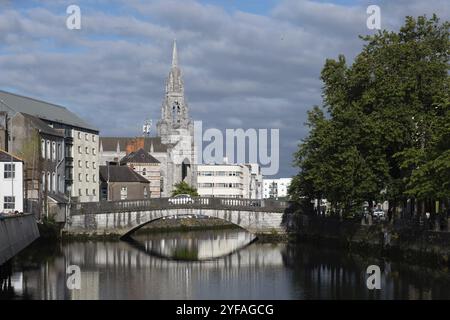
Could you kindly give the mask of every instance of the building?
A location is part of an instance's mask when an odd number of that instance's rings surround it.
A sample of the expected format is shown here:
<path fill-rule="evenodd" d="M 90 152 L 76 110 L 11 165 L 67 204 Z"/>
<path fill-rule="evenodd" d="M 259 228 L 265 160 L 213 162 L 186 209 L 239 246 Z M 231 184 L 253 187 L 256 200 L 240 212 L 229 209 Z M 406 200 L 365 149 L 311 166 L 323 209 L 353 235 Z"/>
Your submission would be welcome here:
<path fill-rule="evenodd" d="M 132 152 L 127 155 L 120 160 L 119 164 L 128 166 L 132 169 L 137 173 L 148 180 L 150 184 L 149 186 L 150 190 L 150 198 L 158 198 L 161 196 L 160 173 L 160 162 L 155 158 L 141 148 L 141 149 Z"/>
<path fill-rule="evenodd" d="M 160 190 L 162 198 L 170 196 L 174 185 L 180 181 L 184 181 L 193 186 L 196 186 L 195 161 L 195 156 L 193 122 L 189 116 L 189 108 L 186 102 L 184 92 L 184 85 L 182 77 L 182 73 L 178 63 L 178 55 L 176 43 L 174 41 L 172 56 L 172 62 L 165 86 L 165 93 L 161 109 L 161 118 L 157 123 L 157 137 L 101 137 L 100 142 L 100 157 L 102 165 L 112 161 L 117 162 L 130 153 L 142 149 L 160 162 Z"/>
<path fill-rule="evenodd" d="M 10 213 L 16 211 L 23 212 L 23 161 L 17 157 L 3 150 L 0 150 L 0 212 Z"/>
<path fill-rule="evenodd" d="M 280 178 L 278 179 L 264 179 L 263 184 L 264 193 L 264 197 L 265 199 L 270 198 L 283 198 L 288 196 L 288 191 L 292 178 Z"/>
<path fill-rule="evenodd" d="M 104 201 L 138 200 L 147 199 L 150 197 L 150 185 L 149 181 L 137 173 L 128 166 L 110 165 L 105 166 L 100 166 L 100 180 L 101 200 Z"/>
<path fill-rule="evenodd" d="M 211 197 L 244 198 L 261 199 L 262 195 L 262 184 L 259 165 L 255 164 L 202 164 L 197 166 L 197 189 L 200 196 Z"/>
<path fill-rule="evenodd" d="M 32 98 L 22 96 L 4 91 L 0 91 L 0 111 L 6 112 L 9 119 L 15 117 L 16 113 L 21 113 L 38 119 L 50 128 L 54 129 L 63 134 L 63 140 L 64 159 L 58 162 L 58 170 L 64 167 L 64 174 L 60 172 L 60 179 L 64 181 L 62 189 L 67 196 L 70 195 L 74 201 L 86 202 L 99 200 L 99 182 L 98 178 L 99 150 L 98 140 L 99 130 L 92 126 L 64 107 Z M 6 131 L 6 135 L 12 135 L 8 139 L 8 150 L 14 154 L 20 153 L 25 147 L 23 143 L 28 140 L 24 139 L 20 139 L 23 129 L 19 126 L 10 124 Z M 50 151 L 53 147 L 53 143 L 50 139 Z M 58 181 L 57 172 L 55 172 L 57 182 Z M 2 131 L 0 127 L 0 136 L 2 136 Z M 52 172 L 51 174 L 51 182 L 53 181 Z M 44 139 L 46 145 L 48 139 Z M 41 179 L 40 184 L 45 182 Z M 38 148 L 43 149 L 42 145 Z"/>
<path fill-rule="evenodd" d="M 245 165 L 249 167 L 250 171 L 249 197 L 251 199 L 262 199 L 263 197 L 263 177 L 261 173 L 261 169 L 260 165 L 256 163 L 251 163 L 253 164 L 247 164 Z"/>

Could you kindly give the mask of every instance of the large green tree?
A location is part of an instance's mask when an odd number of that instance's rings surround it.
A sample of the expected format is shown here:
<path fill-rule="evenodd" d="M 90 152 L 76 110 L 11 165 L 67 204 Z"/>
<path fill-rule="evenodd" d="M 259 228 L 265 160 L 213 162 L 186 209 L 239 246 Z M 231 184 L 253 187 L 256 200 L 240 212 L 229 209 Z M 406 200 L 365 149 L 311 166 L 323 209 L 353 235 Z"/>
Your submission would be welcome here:
<path fill-rule="evenodd" d="M 397 32 L 381 31 L 374 35 L 361 37 L 365 42 L 362 52 L 356 57 L 352 65 L 348 66 L 344 56 L 327 60 L 321 74 L 323 85 L 323 107 L 315 107 L 308 114 L 309 136 L 300 144 L 293 163 L 301 170 L 294 179 L 290 191 L 292 198 L 327 198 L 338 211 L 350 212 L 366 201 L 386 199 L 392 204 L 402 203 L 409 197 L 420 199 L 449 199 L 449 136 L 448 107 L 449 77 L 448 73 L 449 51 L 449 22 L 441 23 L 435 15 L 429 19 L 423 16 L 417 18 L 407 17 L 404 26 Z"/>

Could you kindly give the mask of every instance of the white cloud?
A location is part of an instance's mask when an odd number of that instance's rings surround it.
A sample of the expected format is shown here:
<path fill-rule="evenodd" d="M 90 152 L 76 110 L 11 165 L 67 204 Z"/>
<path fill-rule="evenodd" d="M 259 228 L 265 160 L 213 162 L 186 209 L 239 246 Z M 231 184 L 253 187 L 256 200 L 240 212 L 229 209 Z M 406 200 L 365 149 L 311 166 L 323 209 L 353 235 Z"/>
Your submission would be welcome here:
<path fill-rule="evenodd" d="M 138 135 L 144 118 L 159 118 L 165 78 L 169 70 L 172 39 L 177 37 L 181 67 L 185 76 L 186 94 L 193 118 L 203 120 L 207 127 L 223 128 L 234 126 L 249 128 L 278 127 L 283 140 L 281 154 L 282 176 L 294 173 L 290 166 L 298 140 L 305 136 L 307 129 L 303 126 L 308 108 L 321 102 L 320 72 L 326 58 L 336 58 L 341 52 L 352 58 L 363 46 L 357 35 L 371 33 L 365 26 L 367 1 L 360 1 L 357 5 L 347 6 L 304 0 L 285 0 L 280 2 L 267 17 L 238 11 L 228 12 L 222 8 L 193 1 L 156 0 L 150 1 L 123 1 L 115 0 L 116 11 L 102 10 L 88 2 L 78 1 L 82 11 L 82 29 L 78 31 L 65 29 L 65 8 L 71 1 L 46 2 L 36 1 L 40 7 L 19 10 L 12 4 L 0 4 L 0 88 L 10 90 L 65 105 L 101 129 L 104 135 Z M 382 10 L 382 27 L 397 28 L 402 24 L 405 16 L 436 12 L 444 19 L 449 19 L 449 10 L 444 1 L 402 1 L 377 1 Z M 102 0 L 95 3 L 107 9 L 111 2 Z"/>

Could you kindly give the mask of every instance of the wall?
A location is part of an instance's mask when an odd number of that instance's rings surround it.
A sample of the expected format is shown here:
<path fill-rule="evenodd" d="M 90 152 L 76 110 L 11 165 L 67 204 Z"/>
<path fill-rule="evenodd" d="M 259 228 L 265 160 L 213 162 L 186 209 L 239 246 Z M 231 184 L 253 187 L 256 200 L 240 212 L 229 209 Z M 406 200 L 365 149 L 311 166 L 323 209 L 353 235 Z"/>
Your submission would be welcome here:
<path fill-rule="evenodd" d="M 149 191 L 149 183 L 131 182 L 110 182 L 109 191 L 110 192 L 109 197 L 109 201 L 119 201 L 123 199 L 121 199 L 121 187 L 127 187 L 127 198 L 123 200 L 139 200 L 144 199 L 144 188 L 147 188 L 147 191 Z M 150 197 L 150 192 L 148 194 Z"/>
<path fill-rule="evenodd" d="M 0 265 L 10 259 L 39 237 L 39 233 L 35 218 L 30 214 L 25 214 L 23 215 L 1 218 L 0 223 Z"/>

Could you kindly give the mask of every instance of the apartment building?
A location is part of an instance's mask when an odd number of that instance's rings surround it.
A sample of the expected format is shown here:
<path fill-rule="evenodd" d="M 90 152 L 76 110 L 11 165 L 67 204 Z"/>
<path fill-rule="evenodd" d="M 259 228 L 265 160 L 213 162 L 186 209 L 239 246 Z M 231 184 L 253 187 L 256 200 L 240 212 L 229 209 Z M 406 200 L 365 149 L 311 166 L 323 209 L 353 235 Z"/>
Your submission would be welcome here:
<path fill-rule="evenodd" d="M 251 165 L 247 164 L 204 164 L 200 165 L 197 165 L 197 188 L 200 196 L 213 197 L 244 198 L 260 199 L 262 194 L 261 190 L 262 180 L 259 166 L 256 164 Z"/>
<path fill-rule="evenodd" d="M 53 191 L 52 183 L 55 179 L 55 190 L 61 190 L 65 196 L 71 196 L 73 200 L 82 202 L 99 201 L 99 171 L 98 167 L 99 159 L 99 131 L 95 128 L 64 107 L 32 98 L 11 93 L 0 90 L 0 112 L 5 112 L 10 120 L 18 113 L 33 118 L 34 123 L 39 122 L 38 128 L 39 134 L 52 131 L 52 135 L 56 136 L 55 132 L 61 135 L 62 139 L 59 145 L 57 139 L 50 139 L 50 135 L 40 139 L 42 145 L 37 147 L 42 153 L 45 145 L 45 159 L 49 163 L 57 164 L 58 168 L 51 172 L 45 169 L 45 175 L 40 175 L 40 184 L 44 186 L 50 186 L 49 190 Z M 11 123 L 6 133 L 11 135 L 8 145 L 8 150 L 14 154 L 19 154 L 28 148 L 29 139 L 21 139 L 24 128 L 20 123 Z M 58 196 L 56 191 L 53 195 L 58 203 L 68 200 Z M 50 157 L 47 156 L 47 150 L 50 150 Z M 53 159 L 54 148 L 56 153 Z M 49 177 L 50 172 L 50 184 L 48 183 Z M 39 201 L 42 205 L 43 198 Z M 53 179 L 53 171 L 56 175 Z"/>

